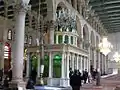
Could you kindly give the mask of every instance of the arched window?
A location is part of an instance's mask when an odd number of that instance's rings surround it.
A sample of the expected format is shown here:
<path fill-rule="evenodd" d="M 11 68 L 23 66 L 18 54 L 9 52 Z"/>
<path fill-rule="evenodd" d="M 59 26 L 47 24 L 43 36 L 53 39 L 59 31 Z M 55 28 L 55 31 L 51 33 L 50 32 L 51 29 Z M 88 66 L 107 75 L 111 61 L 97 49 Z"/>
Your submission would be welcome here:
<path fill-rule="evenodd" d="M 69 38 L 66 34 L 65 37 L 64 43 L 68 43 L 69 42 Z"/>
<path fill-rule="evenodd" d="M 60 35 L 58 37 L 58 42 L 59 44 L 62 43 L 63 39 L 63 37 L 64 36 Z"/>
<path fill-rule="evenodd" d="M 10 29 L 9 28 L 7 38 L 8 40 L 12 40 L 12 30 Z"/>
<path fill-rule="evenodd" d="M 71 36 L 71 44 L 73 44 L 73 36 Z"/>

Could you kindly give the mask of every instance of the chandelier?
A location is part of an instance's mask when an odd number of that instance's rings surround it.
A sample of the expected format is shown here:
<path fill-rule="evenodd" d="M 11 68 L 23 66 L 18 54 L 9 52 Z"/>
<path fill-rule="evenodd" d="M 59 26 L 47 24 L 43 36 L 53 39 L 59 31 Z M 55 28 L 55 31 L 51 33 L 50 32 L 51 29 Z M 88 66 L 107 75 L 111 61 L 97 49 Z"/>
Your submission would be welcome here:
<path fill-rule="evenodd" d="M 109 53 L 110 53 L 112 48 L 113 48 L 112 44 L 107 40 L 107 37 L 105 37 L 101 40 L 103 41 L 99 44 L 100 53 L 101 51 L 105 56 Z"/>
<path fill-rule="evenodd" d="M 118 52 L 114 52 L 116 53 L 113 55 L 113 60 L 116 60 L 114 61 L 119 62 L 120 60 L 120 56 Z"/>
<path fill-rule="evenodd" d="M 76 17 L 74 13 L 71 13 L 71 11 L 64 8 L 60 8 L 62 9 L 58 9 L 56 13 L 56 27 L 59 31 L 60 29 L 67 30 L 68 28 L 71 29 L 75 29 L 75 31 L 77 26 L 76 25 Z"/>

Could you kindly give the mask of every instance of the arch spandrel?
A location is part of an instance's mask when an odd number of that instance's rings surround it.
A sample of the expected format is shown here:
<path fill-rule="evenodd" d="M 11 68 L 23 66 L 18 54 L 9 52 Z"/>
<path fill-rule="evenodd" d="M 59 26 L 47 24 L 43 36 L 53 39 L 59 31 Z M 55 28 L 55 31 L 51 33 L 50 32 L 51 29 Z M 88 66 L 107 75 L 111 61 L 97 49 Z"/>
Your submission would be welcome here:
<path fill-rule="evenodd" d="M 83 28 L 83 34 L 82 32 L 83 36 L 83 39 L 89 41 L 89 33 L 88 26 L 85 24 Z"/>
<path fill-rule="evenodd" d="M 95 45 L 95 36 L 93 31 L 91 31 L 91 33 L 90 40 L 92 45 Z"/>
<path fill-rule="evenodd" d="M 78 35 L 82 35 L 81 25 L 80 18 L 79 20 L 78 16 L 76 16 L 76 20 L 77 24 L 76 22 L 77 26 L 77 29 Z"/>

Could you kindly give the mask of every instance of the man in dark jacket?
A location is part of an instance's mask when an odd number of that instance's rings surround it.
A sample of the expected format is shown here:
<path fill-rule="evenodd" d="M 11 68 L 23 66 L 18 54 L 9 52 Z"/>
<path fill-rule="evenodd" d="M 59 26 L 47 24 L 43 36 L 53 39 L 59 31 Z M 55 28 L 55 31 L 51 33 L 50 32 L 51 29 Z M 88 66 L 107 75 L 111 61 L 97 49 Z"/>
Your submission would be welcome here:
<path fill-rule="evenodd" d="M 83 73 L 83 77 L 84 83 L 85 85 L 88 78 L 88 73 L 86 68 L 84 72 Z"/>
<path fill-rule="evenodd" d="M 80 90 L 81 83 L 81 79 L 80 74 L 79 76 L 76 69 L 74 72 L 74 73 L 70 78 L 70 82 L 72 89 L 73 90 Z"/>

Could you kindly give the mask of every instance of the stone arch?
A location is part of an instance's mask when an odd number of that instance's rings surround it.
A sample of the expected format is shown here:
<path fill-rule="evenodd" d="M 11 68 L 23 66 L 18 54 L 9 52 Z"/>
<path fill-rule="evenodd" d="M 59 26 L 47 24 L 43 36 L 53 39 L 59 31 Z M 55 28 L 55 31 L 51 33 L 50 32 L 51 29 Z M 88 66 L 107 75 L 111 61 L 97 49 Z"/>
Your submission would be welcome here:
<path fill-rule="evenodd" d="M 91 31 L 91 37 L 90 35 L 91 44 L 94 45 L 95 45 L 95 36 L 93 31 Z"/>
<path fill-rule="evenodd" d="M 83 28 L 83 38 L 85 41 L 89 41 L 89 35 L 88 26 L 85 24 Z"/>

